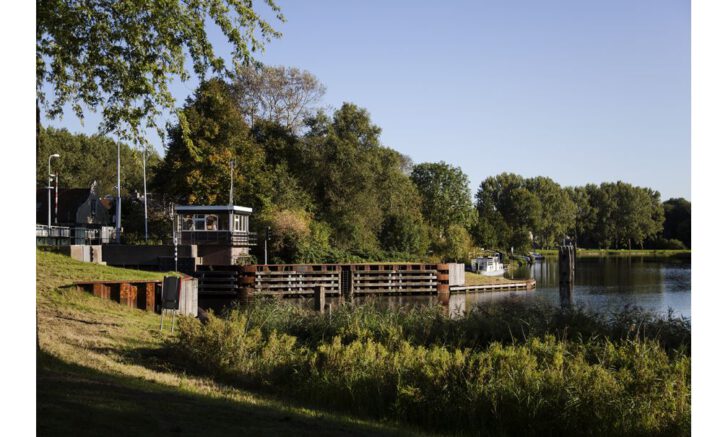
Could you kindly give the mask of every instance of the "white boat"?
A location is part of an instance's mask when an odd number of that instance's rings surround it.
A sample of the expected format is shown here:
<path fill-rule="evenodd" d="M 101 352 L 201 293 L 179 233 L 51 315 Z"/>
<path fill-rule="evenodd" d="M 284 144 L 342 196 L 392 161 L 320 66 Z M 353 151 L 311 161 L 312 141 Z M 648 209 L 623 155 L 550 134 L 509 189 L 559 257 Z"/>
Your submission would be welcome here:
<path fill-rule="evenodd" d="M 479 258 L 472 259 L 471 262 L 472 271 L 482 275 L 489 276 L 502 276 L 505 272 L 504 265 L 500 261 L 498 257 L 477 257 Z"/>

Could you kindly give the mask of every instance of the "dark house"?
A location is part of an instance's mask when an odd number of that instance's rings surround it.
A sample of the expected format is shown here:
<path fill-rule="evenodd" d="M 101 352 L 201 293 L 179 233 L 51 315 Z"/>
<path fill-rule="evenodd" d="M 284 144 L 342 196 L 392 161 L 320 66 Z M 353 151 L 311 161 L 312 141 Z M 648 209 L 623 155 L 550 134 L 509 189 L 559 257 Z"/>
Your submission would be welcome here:
<path fill-rule="evenodd" d="M 58 189 L 57 199 L 55 189 L 51 191 L 51 229 L 47 229 L 48 221 L 48 188 L 38 188 L 36 192 L 36 217 L 38 244 L 62 245 L 67 244 L 85 244 L 91 242 L 109 242 L 113 237 L 114 199 L 110 197 L 99 197 L 96 191 L 96 182 L 89 188 L 78 188 Z"/>

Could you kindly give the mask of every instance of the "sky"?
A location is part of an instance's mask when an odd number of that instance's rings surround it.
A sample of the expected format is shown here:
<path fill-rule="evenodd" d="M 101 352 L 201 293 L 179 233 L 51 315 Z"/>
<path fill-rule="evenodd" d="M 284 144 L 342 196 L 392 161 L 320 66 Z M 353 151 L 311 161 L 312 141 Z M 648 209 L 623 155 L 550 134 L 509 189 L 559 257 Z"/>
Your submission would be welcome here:
<path fill-rule="evenodd" d="M 268 44 L 258 59 L 268 65 L 294 66 L 311 72 L 328 88 L 322 104 L 335 109 L 347 101 L 368 109 L 374 123 L 382 128 L 381 143 L 411 157 L 415 163 L 443 161 L 461 168 L 469 177 L 473 195 L 483 179 L 506 171 L 529 177 L 547 176 L 564 186 L 620 180 L 659 190 L 664 200 L 673 197 L 690 198 L 690 4 L 687 0 L 542 1 L 538 0 L 469 1 L 369 1 L 277 0 L 287 21 L 273 25 L 284 35 Z M 95 133 L 99 116 L 90 113 L 82 126 L 70 112 L 61 120 L 44 120 L 45 125 L 65 127 L 74 132 Z M 185 83 L 175 82 L 171 88 L 179 104 L 196 89 L 196 79 Z M 226 55 L 228 47 L 219 31 L 209 28 L 214 46 Z M 150 139 L 162 153 L 161 140 L 151 133 Z"/>

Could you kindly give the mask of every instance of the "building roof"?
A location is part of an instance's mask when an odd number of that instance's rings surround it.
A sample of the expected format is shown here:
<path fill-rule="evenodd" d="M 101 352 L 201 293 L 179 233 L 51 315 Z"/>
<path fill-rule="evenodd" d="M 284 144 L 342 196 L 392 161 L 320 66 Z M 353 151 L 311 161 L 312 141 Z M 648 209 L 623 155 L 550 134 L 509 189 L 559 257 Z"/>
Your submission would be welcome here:
<path fill-rule="evenodd" d="M 248 207 L 233 205 L 175 205 L 175 211 L 180 212 L 194 212 L 217 211 L 226 211 L 230 212 L 232 211 L 244 213 L 252 213 L 252 208 Z"/>

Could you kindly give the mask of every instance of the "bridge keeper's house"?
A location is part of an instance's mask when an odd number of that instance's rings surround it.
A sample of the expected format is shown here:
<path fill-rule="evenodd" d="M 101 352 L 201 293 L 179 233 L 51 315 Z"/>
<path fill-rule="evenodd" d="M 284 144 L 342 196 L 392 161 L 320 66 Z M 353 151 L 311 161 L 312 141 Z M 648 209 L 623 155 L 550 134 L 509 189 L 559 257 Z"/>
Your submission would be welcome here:
<path fill-rule="evenodd" d="M 175 205 L 175 229 L 179 245 L 197 245 L 197 257 L 201 259 L 203 265 L 231 265 L 236 264 L 239 258 L 248 256 L 251 247 L 256 245 L 256 234 L 249 231 L 249 220 L 253 208 L 234 205 L 214 205 L 208 206 L 186 205 Z"/>

